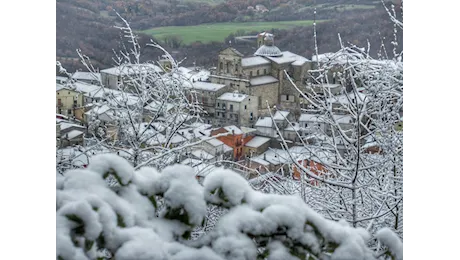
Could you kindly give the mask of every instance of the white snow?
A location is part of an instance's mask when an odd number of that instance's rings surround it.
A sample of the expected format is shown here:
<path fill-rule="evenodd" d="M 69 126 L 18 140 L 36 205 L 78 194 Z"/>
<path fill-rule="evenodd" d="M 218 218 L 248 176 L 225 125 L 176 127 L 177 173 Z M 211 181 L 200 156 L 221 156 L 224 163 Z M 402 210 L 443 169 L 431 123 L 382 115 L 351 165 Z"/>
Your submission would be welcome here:
<path fill-rule="evenodd" d="M 207 82 L 200 81 L 196 81 L 193 83 L 193 88 L 200 90 L 209 91 L 217 91 L 225 87 L 227 87 L 223 84 L 219 84 Z"/>
<path fill-rule="evenodd" d="M 260 66 L 265 65 L 269 65 L 270 63 L 270 61 L 259 56 L 255 56 L 253 57 L 248 57 L 241 59 L 241 64 L 243 67 Z"/>
<path fill-rule="evenodd" d="M 190 224 L 200 225 L 206 214 L 206 204 L 203 199 L 203 189 L 198 183 L 195 178 L 195 173 L 193 167 L 178 164 L 176 165 L 166 167 L 162 172 L 160 180 L 155 184 L 156 188 L 159 192 L 164 192 L 165 203 L 172 208 L 178 208 L 183 207 L 188 213 Z"/>
<path fill-rule="evenodd" d="M 293 243 L 309 248 L 313 254 L 319 254 L 324 248 L 323 240 L 337 244 L 337 248 L 326 257 L 332 260 L 375 259 L 372 251 L 367 244 L 371 237 L 365 229 L 351 227 L 347 222 L 327 220 L 307 206 L 299 196 L 268 194 L 253 190 L 247 181 L 235 171 L 215 167 L 206 177 L 202 186 L 196 181 L 196 169 L 183 165 L 175 165 L 167 167 L 160 172 L 152 168 L 143 168 L 134 172 L 133 168 L 127 161 L 115 156 L 95 156 L 96 160 L 86 170 L 70 170 L 56 180 L 56 227 L 57 255 L 67 259 L 97 259 L 95 246 L 89 251 L 83 251 L 85 242 L 103 235 L 105 247 L 115 253 L 115 258 L 119 260 L 138 259 L 142 260 L 153 259 L 217 259 L 257 259 L 258 253 L 254 237 L 270 237 L 267 247 L 271 254 L 265 259 L 294 259 L 289 254 L 290 247 L 284 242 Z M 185 241 L 179 238 L 186 231 L 193 228 L 180 221 L 163 218 L 170 209 L 182 209 L 188 216 L 189 224 L 200 225 L 207 215 L 207 203 L 219 204 L 229 208 L 218 220 L 214 227 L 205 234 L 203 240 Z M 378 231 L 376 236 L 398 259 L 402 259 L 402 242 L 389 228 Z M 123 185 L 132 180 L 128 186 L 109 187 L 102 177 L 109 169 L 113 169 L 121 176 Z M 84 234 L 80 235 L 73 231 L 77 226 L 77 222 L 67 219 L 68 215 L 76 215 L 84 224 Z M 159 209 L 158 215 L 153 214 L 156 210 L 147 196 L 156 195 L 164 198 Z M 301 147 L 291 148 L 293 152 L 304 153 Z M 126 227 L 117 225 L 122 219 Z M 193 164 L 200 162 L 188 160 L 188 163 Z M 283 236 L 273 236 L 281 231 Z"/>
<path fill-rule="evenodd" d="M 403 245 L 401 241 L 397 235 L 390 229 L 386 227 L 381 229 L 376 233 L 376 238 L 383 244 L 388 247 L 389 251 L 395 256 L 396 260 L 402 260 L 403 258 Z"/>
<path fill-rule="evenodd" d="M 62 135 L 67 139 L 71 140 L 75 138 L 83 135 L 84 133 L 83 131 L 75 130 L 71 130 L 71 131 L 65 134 Z"/>
<path fill-rule="evenodd" d="M 238 135 L 243 134 L 243 131 L 236 126 L 235 125 L 232 125 L 228 126 L 222 127 L 226 130 L 231 133 L 235 135 Z"/>
<path fill-rule="evenodd" d="M 266 76 L 253 77 L 255 78 L 250 79 L 250 84 L 253 86 L 268 84 L 278 82 L 278 79 L 274 77 L 269 75 L 264 75 Z"/>
<path fill-rule="evenodd" d="M 126 160 L 122 160 L 117 156 L 113 154 L 103 154 L 92 157 L 92 163 L 88 166 L 88 170 L 100 173 L 102 175 L 112 171 L 116 173 L 123 185 L 127 185 L 131 180 L 133 175 L 134 169 Z"/>
<path fill-rule="evenodd" d="M 164 71 L 158 66 L 153 64 L 145 63 L 147 64 L 142 64 L 136 65 L 132 64 L 126 65 L 122 65 L 115 67 L 104 69 L 99 72 L 103 73 L 120 76 L 130 75 L 135 74 L 141 72 L 146 72 L 152 70 L 158 73 L 162 73 Z"/>
<path fill-rule="evenodd" d="M 259 164 L 266 166 L 268 166 L 270 163 L 260 158 L 256 157 L 257 158 L 251 158 L 250 161 L 253 161 Z"/>
<path fill-rule="evenodd" d="M 273 125 L 273 121 L 271 117 L 262 117 L 264 118 L 259 118 L 255 125 L 257 127 L 270 127 L 270 129 Z"/>
<path fill-rule="evenodd" d="M 214 156 L 208 153 L 202 149 L 195 149 L 191 152 L 196 158 L 205 160 L 209 160 L 214 158 Z"/>
<path fill-rule="evenodd" d="M 100 82 L 101 81 L 101 77 L 100 73 L 96 73 L 88 72 L 77 71 L 72 75 L 72 79 L 79 80 L 87 80 L 96 81 Z"/>
<path fill-rule="evenodd" d="M 257 131 L 257 129 L 247 127 L 241 126 L 240 128 L 244 134 L 247 134 L 252 133 Z"/>
<path fill-rule="evenodd" d="M 210 139 L 206 141 L 208 143 L 215 147 L 221 145 L 225 144 L 221 141 L 217 139 L 213 138 L 214 139 Z"/>
<path fill-rule="evenodd" d="M 283 130 L 286 131 L 300 131 L 301 128 L 299 123 L 293 122 L 290 123 L 293 125 L 289 125 Z"/>
<path fill-rule="evenodd" d="M 276 57 L 266 57 L 269 59 L 278 64 L 282 64 L 289 63 L 298 62 L 294 65 L 300 65 L 309 60 L 306 58 L 297 54 L 287 51 L 283 51 L 282 54 L 282 56 Z"/>
<path fill-rule="evenodd" d="M 245 146 L 255 148 L 257 148 L 270 141 L 270 138 L 258 136 L 254 136 L 249 142 L 245 144 Z"/>
<path fill-rule="evenodd" d="M 282 121 L 286 120 L 286 119 L 288 116 L 290 112 L 288 111 L 276 111 L 276 112 L 273 117 L 274 120 L 278 120 Z"/>
<path fill-rule="evenodd" d="M 216 99 L 218 100 L 225 101 L 238 102 L 242 102 L 248 97 L 249 97 L 248 95 L 240 93 L 230 93 L 228 92 L 221 95 L 221 96 Z"/>
<path fill-rule="evenodd" d="M 299 122 L 324 122 L 324 120 L 322 116 L 317 114 L 309 114 L 303 113 L 299 118 Z"/>

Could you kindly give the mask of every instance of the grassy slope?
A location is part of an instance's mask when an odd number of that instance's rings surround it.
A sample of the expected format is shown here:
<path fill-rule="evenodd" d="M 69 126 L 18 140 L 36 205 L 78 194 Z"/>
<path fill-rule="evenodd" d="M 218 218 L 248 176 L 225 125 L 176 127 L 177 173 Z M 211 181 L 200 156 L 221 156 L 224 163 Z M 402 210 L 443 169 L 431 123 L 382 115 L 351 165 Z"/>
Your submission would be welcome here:
<path fill-rule="evenodd" d="M 223 23 L 205 24 L 193 26 L 176 26 L 158 27 L 142 31 L 142 33 L 153 36 L 158 39 L 162 39 L 167 36 L 174 35 L 182 37 L 183 43 L 188 44 L 198 41 L 205 43 L 215 41 L 222 42 L 229 34 L 237 32 L 238 30 L 251 31 L 260 31 L 269 30 L 273 28 L 284 29 L 299 26 L 310 26 L 314 22 L 311 20 L 301 20 L 299 21 L 290 21 L 268 22 L 256 22 L 234 23 Z"/>

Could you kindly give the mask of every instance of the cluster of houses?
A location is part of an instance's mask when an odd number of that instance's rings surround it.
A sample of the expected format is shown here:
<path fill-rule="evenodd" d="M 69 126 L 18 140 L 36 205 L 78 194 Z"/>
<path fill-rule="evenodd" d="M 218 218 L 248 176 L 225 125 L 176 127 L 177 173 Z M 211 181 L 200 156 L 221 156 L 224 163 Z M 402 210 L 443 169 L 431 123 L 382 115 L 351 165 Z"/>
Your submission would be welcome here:
<path fill-rule="evenodd" d="M 216 164 L 223 163 L 232 164 L 241 170 L 250 169 L 251 173 L 263 174 L 269 172 L 294 172 L 293 178 L 300 179 L 299 166 L 308 167 L 319 175 L 324 173 L 324 165 L 332 156 L 325 153 L 319 157 L 320 151 L 312 153 L 313 148 L 306 150 L 299 142 L 306 143 L 318 146 L 323 138 L 333 136 L 334 130 L 329 119 L 323 115 L 314 113 L 302 113 L 301 109 L 306 102 L 291 82 L 305 89 L 315 91 L 315 85 L 309 82 L 308 71 L 316 68 L 318 61 L 327 58 L 327 54 L 309 59 L 288 51 L 281 51 L 274 44 L 274 35 L 265 32 L 258 35 L 257 42 L 258 49 L 253 56 L 246 57 L 232 47 L 226 48 L 219 53 L 217 67 L 207 70 L 203 69 L 179 67 L 177 72 L 189 79 L 185 84 L 189 84 L 187 96 L 192 101 L 197 101 L 203 109 L 202 122 L 195 122 L 193 128 L 183 128 L 178 130 L 170 144 L 175 147 L 185 142 L 199 143 L 188 148 L 180 162 L 197 168 L 202 178 Z M 128 76 L 139 71 L 139 68 L 125 67 L 115 67 L 102 70 L 98 73 L 82 72 L 75 72 L 71 79 L 57 76 L 56 81 L 57 146 L 61 148 L 78 145 L 84 146 L 84 136 L 88 129 L 88 122 L 96 117 L 101 123 L 110 123 L 114 121 L 113 111 L 106 105 L 94 105 L 99 100 L 103 100 L 107 92 L 115 96 L 124 94 L 116 87 Z M 341 110 L 351 102 L 363 102 L 365 93 L 355 94 L 350 101 L 350 95 L 345 96 L 341 85 L 335 83 L 335 74 L 332 70 L 328 76 L 328 84 L 322 84 L 334 95 L 330 100 L 335 113 L 333 120 L 343 130 L 351 129 L 355 123 L 352 116 Z M 171 64 L 163 58 L 158 65 L 147 64 L 140 69 L 152 69 L 160 74 L 170 70 Z M 144 121 L 149 122 L 149 111 L 155 111 L 157 104 L 151 103 L 145 107 Z M 281 149 L 280 141 L 287 142 L 290 150 Z M 154 142 L 159 145 L 164 141 L 159 133 Z M 108 130 L 113 132 L 113 136 L 117 137 L 117 127 Z M 135 103 L 137 97 L 131 94 L 127 96 Z M 297 163 L 292 163 L 292 155 L 296 156 Z M 284 70 L 289 75 L 290 79 L 285 75 Z"/>

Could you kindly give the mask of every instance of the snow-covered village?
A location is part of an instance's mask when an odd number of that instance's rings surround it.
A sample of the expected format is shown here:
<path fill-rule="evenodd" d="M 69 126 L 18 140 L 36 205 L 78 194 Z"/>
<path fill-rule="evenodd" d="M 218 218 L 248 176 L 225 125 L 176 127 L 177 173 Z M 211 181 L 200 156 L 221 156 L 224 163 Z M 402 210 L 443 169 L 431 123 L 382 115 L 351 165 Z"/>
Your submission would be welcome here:
<path fill-rule="evenodd" d="M 340 47 L 332 51 L 322 52 L 316 41 L 316 20 L 313 26 L 315 43 L 309 56 L 298 54 L 303 50 L 282 48 L 278 44 L 278 35 L 268 28 L 246 38 L 254 51 L 244 55 L 232 41 L 217 52 L 210 67 L 197 62 L 187 66 L 158 41 L 141 42 L 128 20 L 118 13 L 117 29 L 123 41 L 122 48 L 113 51 L 112 67 L 95 67 L 92 57 L 77 49 L 78 60 L 84 68 L 72 72 L 57 60 L 56 94 L 56 259 L 77 259 L 268 259 L 403 259 L 403 51 L 397 44 L 397 34 L 402 33 L 403 23 L 392 5 L 379 2 L 394 30 L 393 46 L 387 50 L 382 48 L 376 56 L 369 53 L 370 44 L 359 46 L 337 37 Z M 151 60 L 143 59 L 144 49 L 153 49 L 162 53 Z M 272 12 L 265 7 L 259 15 Z"/>

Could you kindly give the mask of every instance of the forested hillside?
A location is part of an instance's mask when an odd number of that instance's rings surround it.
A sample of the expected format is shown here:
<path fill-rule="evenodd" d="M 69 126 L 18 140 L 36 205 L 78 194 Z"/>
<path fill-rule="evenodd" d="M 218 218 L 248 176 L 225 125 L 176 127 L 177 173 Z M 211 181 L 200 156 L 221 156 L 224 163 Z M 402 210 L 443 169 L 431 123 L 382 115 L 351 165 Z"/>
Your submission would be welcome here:
<path fill-rule="evenodd" d="M 368 38 L 372 45 L 371 54 L 376 55 L 381 37 L 392 37 L 393 28 L 384 10 L 379 1 L 335 0 L 322 0 L 316 1 L 317 14 L 314 18 L 313 0 L 279 0 L 275 1 L 263 0 L 242 1 L 244 0 L 216 1 L 197 0 L 193 1 L 161 0 L 117 1 L 99 0 L 95 1 L 83 0 L 58 0 L 56 4 L 56 52 L 57 60 L 71 71 L 82 68 L 76 57 L 77 48 L 92 59 L 96 67 L 103 68 L 112 66 L 112 49 L 118 49 L 119 31 L 113 27 L 121 21 L 115 16 L 115 11 L 128 20 L 135 31 L 160 26 L 174 25 L 178 26 L 208 23 L 256 21 L 276 21 L 308 19 L 327 19 L 328 21 L 318 24 L 318 44 L 320 52 L 335 51 L 339 46 L 337 34 L 340 33 L 344 41 L 348 41 L 366 47 Z M 187 57 L 183 65 L 190 65 L 195 61 L 198 65 L 207 66 L 213 65 L 217 52 L 228 45 L 235 35 L 230 35 L 221 41 L 208 43 L 197 42 L 186 45 L 181 42 L 180 35 L 176 36 L 176 44 L 169 44 L 163 39 L 157 39 L 163 45 L 179 59 Z M 276 45 L 283 50 L 287 50 L 310 57 L 313 49 L 313 26 L 305 26 L 286 30 L 267 28 L 265 30 L 274 32 L 276 36 Z M 254 43 L 238 43 L 237 48 L 245 54 L 251 54 L 254 50 Z M 270 12 L 259 12 L 248 8 L 263 4 Z M 143 57 L 153 59 L 159 54 L 146 49 Z M 141 40 L 144 43 L 155 36 L 140 34 Z M 245 34 L 254 34 L 258 31 L 252 31 Z"/>

